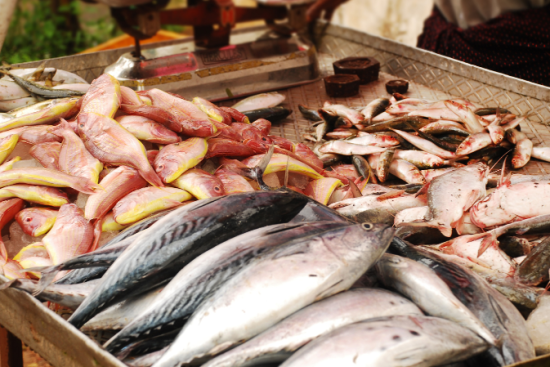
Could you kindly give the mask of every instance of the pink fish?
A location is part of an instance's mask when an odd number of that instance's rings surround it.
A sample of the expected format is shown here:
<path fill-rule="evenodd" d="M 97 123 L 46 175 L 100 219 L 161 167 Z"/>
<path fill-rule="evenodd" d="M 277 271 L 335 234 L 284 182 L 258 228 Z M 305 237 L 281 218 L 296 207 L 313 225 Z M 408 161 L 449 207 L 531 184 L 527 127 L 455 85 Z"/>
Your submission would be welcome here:
<path fill-rule="evenodd" d="M 244 157 L 253 156 L 255 152 L 248 146 L 238 141 L 228 139 L 212 138 L 208 140 L 208 152 L 206 156 L 207 159 L 213 157 L 221 156 Z"/>
<path fill-rule="evenodd" d="M 81 109 L 81 113 L 95 113 L 112 118 L 120 107 L 121 97 L 120 84 L 116 78 L 108 74 L 103 74 L 93 81 L 88 91 L 82 99 Z"/>
<path fill-rule="evenodd" d="M 138 139 L 153 143 L 165 145 L 179 142 L 181 139 L 177 134 L 164 126 L 145 117 L 139 116 L 128 116 L 117 117 L 116 121 Z"/>
<path fill-rule="evenodd" d="M 136 170 L 125 166 L 120 166 L 109 174 L 100 182 L 100 186 L 105 189 L 89 197 L 84 210 L 86 219 L 90 220 L 103 217 L 115 206 L 118 201 L 132 192 L 146 186 L 147 182 L 142 178 Z"/>
<path fill-rule="evenodd" d="M 24 209 L 17 213 L 15 218 L 17 222 L 21 227 L 24 233 L 34 237 L 40 236 L 48 232 L 53 225 L 57 217 L 58 211 L 52 209 L 41 207 L 33 207 Z"/>
<path fill-rule="evenodd" d="M 272 125 L 270 121 L 262 118 L 258 119 L 252 123 L 252 126 L 256 127 L 263 135 L 268 136 L 270 132 L 271 128 Z"/>
<path fill-rule="evenodd" d="M 332 194 L 336 188 L 343 185 L 341 181 L 337 179 L 333 178 L 328 178 L 324 177 L 319 179 L 311 181 L 304 191 L 305 195 L 309 196 L 324 205 L 327 205 Z"/>
<path fill-rule="evenodd" d="M 225 194 L 230 194 L 246 192 L 254 191 L 254 189 L 248 181 L 242 176 L 238 174 L 227 168 L 221 167 L 215 172 L 215 176 L 221 180 Z"/>
<path fill-rule="evenodd" d="M 47 142 L 35 145 L 29 150 L 29 154 L 39 162 L 43 166 L 48 169 L 59 170 L 59 156 L 62 148 L 62 144 L 58 142 Z"/>
<path fill-rule="evenodd" d="M 85 178 L 97 184 L 99 174 L 103 168 L 103 164 L 91 154 L 90 154 L 82 141 L 70 127 L 66 121 L 62 120 L 62 122 L 53 132 L 64 139 L 62 145 L 59 155 L 58 166 L 61 171 L 70 175 Z"/>
<path fill-rule="evenodd" d="M 22 209 L 24 205 L 24 200 L 17 198 L 12 199 L 0 202 L 0 232 L 4 227 L 4 226 L 12 220 L 18 212 Z M 0 265 L 5 264 L 8 260 L 8 254 L 4 244 L 0 237 Z"/>
<path fill-rule="evenodd" d="M 232 117 L 233 121 L 245 123 L 249 124 L 250 123 L 249 119 L 246 115 L 239 111 L 233 108 L 229 107 L 219 107 L 219 109 L 220 109 L 227 113 Z"/>
<path fill-rule="evenodd" d="M 135 191 L 129 194 L 116 203 L 113 209 L 113 215 L 116 222 L 123 225 L 134 223 L 154 213 L 176 207 L 180 205 L 180 203 L 191 199 L 192 197 L 187 191 L 176 188 L 170 187 L 161 188 L 147 187 Z"/>
<path fill-rule="evenodd" d="M 78 117 L 78 133 L 89 152 L 103 163 L 109 163 L 115 165 L 126 165 L 137 169 L 144 179 L 152 185 L 158 187 L 163 187 L 162 182 L 148 162 L 145 149 L 141 142 L 114 120 L 108 117 L 93 113 L 81 113 Z"/>
<path fill-rule="evenodd" d="M 80 192 L 88 194 L 93 194 L 97 190 L 102 189 L 98 185 L 86 179 L 69 175 L 59 171 L 45 168 L 40 168 L 28 167 L 26 168 L 16 169 L 0 172 L 0 187 L 8 186 L 20 183 L 25 184 L 31 184 L 56 187 L 70 187 Z"/>
<path fill-rule="evenodd" d="M 84 218 L 82 210 L 78 208 L 75 204 L 64 204 L 60 209 L 54 225 L 47 235 L 43 239 L 42 241 L 47 250 L 54 265 L 55 265 L 79 255 L 86 253 L 89 249 L 93 240 L 93 227 L 88 220 Z"/>
<path fill-rule="evenodd" d="M 194 137 L 178 143 L 168 145 L 161 150 L 155 159 L 154 166 L 158 175 L 165 183 L 169 183 L 175 180 L 183 173 L 199 164 L 204 158 L 208 150 L 208 145 L 206 139 Z"/>
<path fill-rule="evenodd" d="M 167 110 L 171 113 L 176 116 L 181 128 L 180 132 L 187 136 L 208 137 L 213 135 L 218 131 L 212 123 L 209 117 L 202 111 L 192 103 L 157 89 L 152 89 L 147 91 L 147 95 L 152 101 L 154 106 Z"/>
<path fill-rule="evenodd" d="M 176 180 L 172 183 L 177 187 L 187 191 L 198 199 L 204 199 L 214 197 L 223 196 L 224 194 L 223 184 L 219 178 L 200 169 L 195 168 L 188 171 L 183 174 Z"/>

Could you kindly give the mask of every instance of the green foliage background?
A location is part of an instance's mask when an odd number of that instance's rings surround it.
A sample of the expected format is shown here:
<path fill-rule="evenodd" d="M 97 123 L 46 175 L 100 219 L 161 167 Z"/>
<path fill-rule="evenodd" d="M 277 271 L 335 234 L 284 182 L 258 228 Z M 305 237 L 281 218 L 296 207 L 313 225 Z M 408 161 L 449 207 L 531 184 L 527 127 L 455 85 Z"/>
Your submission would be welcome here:
<path fill-rule="evenodd" d="M 66 5 L 61 5 L 54 11 L 50 1 L 38 0 L 19 0 L 14 13 L 4 44 L 0 53 L 0 61 L 11 64 L 74 54 L 95 46 L 119 34 L 115 22 L 109 17 L 99 17 L 93 20 L 83 20 L 82 3 L 77 0 L 72 0 Z M 93 7 L 84 5 L 86 9 L 86 15 L 88 19 L 93 18 L 89 13 L 98 10 Z M 76 21 L 78 24 L 68 24 Z"/>

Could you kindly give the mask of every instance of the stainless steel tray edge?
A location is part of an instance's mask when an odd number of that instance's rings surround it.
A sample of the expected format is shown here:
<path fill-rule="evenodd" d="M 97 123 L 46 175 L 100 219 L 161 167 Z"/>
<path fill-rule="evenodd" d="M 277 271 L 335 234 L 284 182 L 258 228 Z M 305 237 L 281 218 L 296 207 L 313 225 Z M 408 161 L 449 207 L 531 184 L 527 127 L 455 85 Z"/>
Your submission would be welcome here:
<path fill-rule="evenodd" d="M 381 71 L 437 89 L 441 90 L 458 97 L 463 97 L 475 102 L 508 108 L 517 114 L 530 114 L 531 121 L 550 125 L 550 106 L 542 102 L 550 102 L 550 88 L 469 64 L 444 56 L 377 36 L 364 33 L 350 28 L 319 22 L 317 32 L 321 34 L 322 39 L 320 52 L 327 52 L 339 57 L 359 55 L 376 57 L 381 64 Z M 334 41 L 337 37 L 355 43 L 355 46 L 343 45 Z M 323 34 L 333 37 L 322 37 Z"/>

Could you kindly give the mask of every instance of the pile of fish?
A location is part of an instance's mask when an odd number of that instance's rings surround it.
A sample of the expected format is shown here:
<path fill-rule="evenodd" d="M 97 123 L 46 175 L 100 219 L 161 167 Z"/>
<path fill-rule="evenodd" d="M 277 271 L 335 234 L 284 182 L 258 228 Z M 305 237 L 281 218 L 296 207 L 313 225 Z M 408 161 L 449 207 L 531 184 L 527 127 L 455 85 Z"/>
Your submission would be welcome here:
<path fill-rule="evenodd" d="M 518 175 L 492 176 L 488 164 L 497 155 L 487 153 L 475 158 L 454 152 L 442 153 L 425 142 L 434 131 L 422 131 L 434 117 L 401 116 L 379 124 L 374 120 L 393 111 L 391 102 L 375 101 L 360 113 L 340 105 L 327 104 L 317 111 L 301 108 L 308 117 L 322 119 L 316 130 L 316 149 L 270 134 L 271 123 L 291 113 L 279 105 L 285 98 L 277 92 L 250 97 L 231 107 L 219 107 L 197 96 L 191 101 L 157 89 L 135 92 L 105 73 L 92 82 L 83 96 L 47 94 L 53 89 L 7 69 L 1 72 L 35 98 L 51 98 L 1 116 L 0 131 L 0 229 L 9 226 L 10 237 L 0 247 L 2 271 L 9 280 L 1 288 L 16 288 L 75 311 L 67 321 L 84 332 L 101 331 L 112 336 L 102 346 L 130 366 L 172 367 L 185 365 L 234 366 L 274 363 L 284 366 L 362 365 L 369 366 L 436 366 L 463 361 L 467 365 L 502 366 L 535 357 L 550 339 L 543 331 L 534 346 L 525 319 L 511 301 L 530 310 L 536 307 L 548 278 L 548 240 L 528 236 L 548 232 L 549 215 L 542 200 L 532 199 L 517 210 L 515 190 L 535 190 L 538 198 L 546 193 L 543 181 L 518 182 Z M 426 182 L 394 186 L 379 185 L 395 172 L 387 167 L 400 166 L 417 153 L 434 155 L 452 168 Z M 434 107 L 443 117 L 447 110 L 467 116 L 469 122 L 456 122 L 452 134 L 477 142 L 472 127 L 473 108 L 465 102 L 445 101 Z M 514 148 L 523 152 L 518 124 L 507 112 L 497 108 L 486 133 L 493 139 L 494 131 L 511 126 Z M 498 245 L 498 238 L 512 235 L 508 251 L 530 252 L 519 266 Z M 322 142 L 323 137 L 346 137 L 341 133 L 358 135 L 363 141 L 342 140 Z M 507 148 L 502 139 L 482 148 L 487 152 Z M 333 165 L 343 154 L 353 155 L 353 165 Z M 384 125 L 380 133 L 367 134 L 363 131 Z M 488 182 L 499 187 L 487 197 Z M 432 152 L 410 149 L 409 142 Z M 461 235 L 448 241 L 454 229 Z"/>

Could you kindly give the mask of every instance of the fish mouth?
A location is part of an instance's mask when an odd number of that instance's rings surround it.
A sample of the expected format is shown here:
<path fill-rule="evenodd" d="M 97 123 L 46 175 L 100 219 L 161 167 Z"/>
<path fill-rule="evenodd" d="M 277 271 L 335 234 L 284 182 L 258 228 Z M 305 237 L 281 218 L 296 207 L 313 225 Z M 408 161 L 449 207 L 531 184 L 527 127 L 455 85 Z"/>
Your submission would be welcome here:
<path fill-rule="evenodd" d="M 378 236 L 380 240 L 383 245 L 388 245 L 393 239 L 394 238 L 396 229 L 395 228 L 390 226 L 384 225 L 385 228 L 381 229 L 378 233 Z"/>

